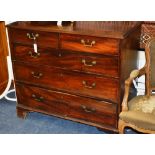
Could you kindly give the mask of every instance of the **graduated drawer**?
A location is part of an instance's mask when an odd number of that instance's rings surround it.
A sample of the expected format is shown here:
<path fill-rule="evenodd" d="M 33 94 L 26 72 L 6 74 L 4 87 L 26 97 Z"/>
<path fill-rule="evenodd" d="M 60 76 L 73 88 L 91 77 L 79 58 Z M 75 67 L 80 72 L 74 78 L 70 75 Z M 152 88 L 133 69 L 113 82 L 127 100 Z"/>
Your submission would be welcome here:
<path fill-rule="evenodd" d="M 116 126 L 117 122 L 116 121 L 116 115 L 117 105 L 107 102 L 94 100 L 92 99 L 64 93 L 48 90 L 30 86 L 26 85 L 18 84 L 17 82 L 16 87 L 16 89 L 18 101 L 18 106 L 23 106 L 27 108 L 29 108 L 35 111 L 45 112 L 46 113 L 67 118 L 80 120 L 84 121 L 89 124 L 89 122 L 92 123 L 103 125 Z"/>
<path fill-rule="evenodd" d="M 23 30 L 13 29 L 9 29 L 9 33 L 11 41 L 12 42 L 17 43 L 28 44 L 33 45 L 34 41 L 39 47 L 47 47 L 54 48 L 58 48 L 58 34 L 56 33 L 45 32 L 37 31 Z M 36 38 L 35 40 L 33 39 Z"/>
<path fill-rule="evenodd" d="M 54 66 L 67 69 L 70 70 L 75 70 L 93 73 L 98 74 L 103 74 L 107 76 L 116 77 L 118 77 L 119 76 L 118 71 L 118 57 L 114 56 L 113 57 L 109 56 L 98 55 L 94 54 L 88 54 L 73 52 L 56 50 L 44 49 L 39 49 L 37 54 L 33 52 L 33 48 L 30 47 L 32 46 L 24 46 L 15 44 L 13 54 L 13 59 L 15 60 L 32 63 L 36 65 L 45 65 Z"/>
<path fill-rule="evenodd" d="M 60 38 L 61 44 L 61 48 L 63 49 L 79 51 L 90 52 L 94 53 L 98 53 L 112 55 L 118 55 L 119 51 L 119 40 L 110 38 L 90 37 L 92 36 L 79 35 L 61 34 Z"/>
<path fill-rule="evenodd" d="M 110 78 L 99 76 L 83 73 L 73 72 L 56 68 L 49 67 L 45 66 L 35 67 L 27 64 L 19 63 L 15 62 L 14 65 L 15 80 L 29 83 L 37 85 L 48 88 L 52 88 L 54 89 L 61 90 L 69 92 L 76 94 L 79 94 L 85 96 L 104 99 L 108 99 L 109 100 L 117 103 L 118 99 L 118 79 Z"/>

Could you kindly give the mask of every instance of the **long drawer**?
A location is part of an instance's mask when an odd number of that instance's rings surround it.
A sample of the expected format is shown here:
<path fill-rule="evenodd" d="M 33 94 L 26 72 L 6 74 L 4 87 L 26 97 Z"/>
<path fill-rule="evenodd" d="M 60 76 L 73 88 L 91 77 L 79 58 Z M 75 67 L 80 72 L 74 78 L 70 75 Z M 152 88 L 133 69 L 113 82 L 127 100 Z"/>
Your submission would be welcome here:
<path fill-rule="evenodd" d="M 98 74 L 103 74 L 107 76 L 115 77 L 119 77 L 118 68 L 118 57 L 112 56 L 107 56 L 92 54 L 88 54 L 73 52 L 56 50 L 46 49 L 42 49 L 42 48 L 38 50 L 38 54 L 36 54 L 31 46 L 27 46 L 16 44 L 15 46 L 14 44 L 13 59 L 14 60 L 16 60 L 25 62 L 32 63 L 36 65 L 45 65 L 54 66 L 67 69 L 70 70 L 75 70 L 93 73 Z"/>
<path fill-rule="evenodd" d="M 10 38 L 12 42 L 13 40 L 13 43 L 17 43 L 28 44 L 33 45 L 34 41 L 39 47 L 47 47 L 54 48 L 58 48 L 58 34 L 56 33 L 43 32 L 39 31 L 22 30 L 15 30 L 17 29 L 13 30 L 12 29 L 8 31 L 10 31 Z"/>
<path fill-rule="evenodd" d="M 23 82 L 25 82 L 48 88 L 52 88 L 65 91 L 69 91 L 69 92 L 86 96 L 90 97 L 94 97 L 104 99 L 106 99 L 117 103 L 118 101 L 118 79 L 104 77 L 102 76 L 98 76 L 84 73 L 72 72 L 66 70 L 50 67 L 45 66 L 41 66 L 39 67 L 21 63 L 14 62 L 14 66 L 13 64 L 15 76 L 15 80 Z"/>
<path fill-rule="evenodd" d="M 93 100 L 93 99 L 81 97 L 74 95 L 58 92 L 39 88 L 21 84 L 16 83 L 16 88 L 18 100 L 18 106 L 25 106 L 26 108 L 30 108 L 36 111 L 46 112 L 47 113 L 60 116 L 63 117 L 72 118 L 85 121 L 89 123 L 90 122 L 102 125 L 107 125 L 111 126 L 116 127 L 117 123 L 116 118 L 117 105 L 108 102 Z"/>
<path fill-rule="evenodd" d="M 62 34 L 60 35 L 61 47 L 62 49 L 73 50 L 77 51 L 81 51 L 88 52 L 105 54 L 112 55 L 118 55 L 119 51 L 119 40 L 117 39 L 107 38 L 91 37 L 92 36 L 78 35 Z"/>

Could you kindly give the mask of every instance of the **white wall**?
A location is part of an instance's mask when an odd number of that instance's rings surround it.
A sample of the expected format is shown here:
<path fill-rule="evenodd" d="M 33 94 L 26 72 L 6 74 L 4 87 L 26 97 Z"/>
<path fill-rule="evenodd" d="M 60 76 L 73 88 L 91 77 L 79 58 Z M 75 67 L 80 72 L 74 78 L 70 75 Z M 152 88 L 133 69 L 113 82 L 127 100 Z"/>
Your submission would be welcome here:
<path fill-rule="evenodd" d="M 145 92 L 145 76 L 143 76 L 139 78 L 138 81 L 138 95 L 143 95 Z M 145 58 L 145 52 L 143 51 L 139 51 L 138 60 L 139 61 L 138 65 L 139 63 L 138 67 L 139 69 L 143 67 L 144 66 L 146 61 Z"/>

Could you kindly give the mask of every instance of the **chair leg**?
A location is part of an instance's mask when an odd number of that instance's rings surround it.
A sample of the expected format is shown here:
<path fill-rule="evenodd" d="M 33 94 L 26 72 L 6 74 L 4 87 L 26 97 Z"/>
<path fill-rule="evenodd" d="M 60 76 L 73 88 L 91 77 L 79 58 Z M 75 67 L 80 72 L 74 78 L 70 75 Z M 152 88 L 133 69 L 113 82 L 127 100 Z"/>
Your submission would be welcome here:
<path fill-rule="evenodd" d="M 119 119 L 118 125 L 118 129 L 120 134 L 124 134 L 124 130 L 125 126 L 126 123 L 124 121 L 120 120 Z"/>

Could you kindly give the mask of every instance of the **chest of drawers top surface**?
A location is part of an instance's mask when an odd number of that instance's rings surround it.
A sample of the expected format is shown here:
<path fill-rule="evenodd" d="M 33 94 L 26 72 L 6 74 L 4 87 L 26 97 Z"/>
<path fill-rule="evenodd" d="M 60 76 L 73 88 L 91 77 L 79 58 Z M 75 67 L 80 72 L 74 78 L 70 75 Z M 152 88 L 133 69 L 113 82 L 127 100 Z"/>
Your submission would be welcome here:
<path fill-rule="evenodd" d="M 64 33 L 75 34 L 79 34 L 92 36 L 105 37 L 113 38 L 122 39 L 128 36 L 135 28 L 141 24 L 141 22 L 131 21 L 90 21 L 77 21 L 72 24 L 69 22 L 63 22 L 61 27 L 57 26 L 56 22 L 52 21 L 48 22 L 43 21 L 41 22 L 37 21 L 39 22 L 32 21 L 34 22 L 15 22 L 7 26 L 9 27 L 21 29 L 40 31 L 55 32 Z"/>

